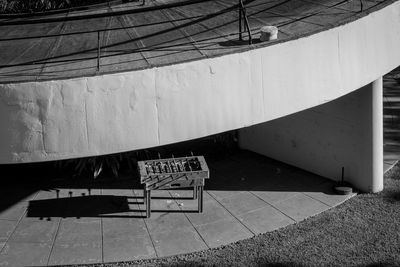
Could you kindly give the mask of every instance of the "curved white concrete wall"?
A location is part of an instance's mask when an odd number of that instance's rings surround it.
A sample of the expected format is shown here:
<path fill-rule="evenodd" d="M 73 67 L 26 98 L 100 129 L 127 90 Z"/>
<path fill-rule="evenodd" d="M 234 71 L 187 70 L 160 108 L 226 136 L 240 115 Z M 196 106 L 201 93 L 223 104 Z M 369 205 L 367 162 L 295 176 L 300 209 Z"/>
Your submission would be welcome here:
<path fill-rule="evenodd" d="M 330 101 L 359 88 L 397 67 L 400 63 L 400 1 L 351 23 L 306 37 L 241 53 L 175 65 L 111 75 L 56 81 L 0 85 L 0 163 L 32 162 L 113 153 L 172 143 L 192 139 L 271 120 Z"/>

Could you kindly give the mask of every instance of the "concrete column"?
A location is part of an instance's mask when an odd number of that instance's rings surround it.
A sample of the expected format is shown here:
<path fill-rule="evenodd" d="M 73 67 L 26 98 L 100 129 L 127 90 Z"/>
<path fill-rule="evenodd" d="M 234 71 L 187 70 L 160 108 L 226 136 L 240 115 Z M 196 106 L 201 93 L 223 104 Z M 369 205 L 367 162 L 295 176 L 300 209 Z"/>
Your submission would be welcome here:
<path fill-rule="evenodd" d="M 383 87 L 382 76 L 370 84 L 372 106 L 372 155 L 371 186 L 370 191 L 374 192 L 378 192 L 383 190 Z"/>
<path fill-rule="evenodd" d="M 239 144 L 242 148 L 250 150 L 301 168 L 330 179 L 337 180 L 341 179 L 341 168 L 345 168 L 345 180 L 351 183 L 361 191 L 370 192 L 377 192 L 383 189 L 383 126 L 382 93 L 382 79 L 381 78 L 351 93 L 325 104 L 268 122 L 239 130 Z"/>

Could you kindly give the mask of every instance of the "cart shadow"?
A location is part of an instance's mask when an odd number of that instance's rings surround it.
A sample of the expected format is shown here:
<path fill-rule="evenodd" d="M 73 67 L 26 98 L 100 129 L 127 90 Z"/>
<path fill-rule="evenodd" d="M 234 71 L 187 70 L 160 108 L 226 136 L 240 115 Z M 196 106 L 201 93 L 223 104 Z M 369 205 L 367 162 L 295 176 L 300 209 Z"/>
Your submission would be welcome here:
<path fill-rule="evenodd" d="M 146 218 L 144 209 L 139 208 L 139 205 L 144 205 L 143 197 L 139 196 L 138 197 L 109 195 L 85 195 L 83 196 L 53 198 L 29 201 L 27 209 L 27 217 L 51 220 L 51 218 L 57 217 L 62 218 L 67 218 L 71 217 L 76 218 L 90 217 L 113 218 Z M 185 210 L 153 209 L 152 212 L 165 213 L 197 213 L 197 210 Z M 184 197 L 153 197 L 154 200 L 190 200 L 194 198 Z"/>
<path fill-rule="evenodd" d="M 102 215 L 131 212 L 129 204 L 144 204 L 135 198 L 123 196 L 99 195 L 101 196 L 83 196 L 59 198 L 54 198 L 29 201 L 27 212 L 27 217 L 47 218 L 56 217 L 60 217 L 64 218 L 71 217 L 98 217 Z"/>

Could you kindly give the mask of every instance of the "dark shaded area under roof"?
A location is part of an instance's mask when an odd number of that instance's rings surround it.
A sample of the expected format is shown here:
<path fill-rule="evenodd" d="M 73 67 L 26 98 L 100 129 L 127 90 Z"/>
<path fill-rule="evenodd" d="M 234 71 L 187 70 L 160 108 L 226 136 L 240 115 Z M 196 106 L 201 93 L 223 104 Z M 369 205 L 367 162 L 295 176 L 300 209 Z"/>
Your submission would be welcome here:
<path fill-rule="evenodd" d="M 393 2 L 393 0 L 344 0 L 244 0 L 254 42 L 249 46 L 247 31 L 243 34 L 244 40 L 239 42 L 238 25 L 238 0 L 191 1 L 163 0 L 146 0 L 146 5 L 142 6 L 140 1 L 117 4 L 95 8 L 61 13 L 53 12 L 39 16 L 31 16 L 27 15 L 19 17 L 0 16 L 0 83 L 62 79 L 67 78 L 98 75 L 172 64 L 237 52 L 288 40 L 323 30 L 350 21 Z M 260 27 L 273 24 L 279 28 L 279 40 L 263 43 L 258 41 Z"/>

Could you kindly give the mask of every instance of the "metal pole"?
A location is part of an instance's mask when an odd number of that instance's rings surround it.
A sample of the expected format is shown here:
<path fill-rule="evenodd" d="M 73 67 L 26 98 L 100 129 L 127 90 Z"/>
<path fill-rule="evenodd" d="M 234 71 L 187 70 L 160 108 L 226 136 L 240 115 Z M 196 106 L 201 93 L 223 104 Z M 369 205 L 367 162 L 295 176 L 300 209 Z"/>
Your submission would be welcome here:
<path fill-rule="evenodd" d="M 197 199 L 198 197 L 198 188 L 199 187 L 195 186 L 193 188 L 193 199 Z"/>
<path fill-rule="evenodd" d="M 342 173 L 341 180 L 341 184 L 344 185 L 344 167 L 342 167 Z"/>
<path fill-rule="evenodd" d="M 100 31 L 98 31 L 97 34 L 98 47 L 97 52 L 97 71 L 101 70 L 100 69 L 100 54 L 101 50 L 100 37 Z"/>
<path fill-rule="evenodd" d="M 151 214 L 151 191 L 146 189 L 144 189 L 144 199 L 146 203 L 146 218 L 150 218 Z"/>
<path fill-rule="evenodd" d="M 243 40 L 242 33 L 242 9 L 241 0 L 239 0 L 239 40 L 241 41 Z"/>
<path fill-rule="evenodd" d="M 203 212 L 203 186 L 199 186 L 198 189 L 199 190 L 198 195 L 198 212 L 201 213 Z"/>
<path fill-rule="evenodd" d="M 246 13 L 246 10 L 242 1 L 243 0 L 240 0 L 241 12 L 242 10 L 243 14 L 245 25 L 246 26 L 249 37 L 249 44 L 252 44 L 252 36 L 251 31 L 248 20 Z"/>

